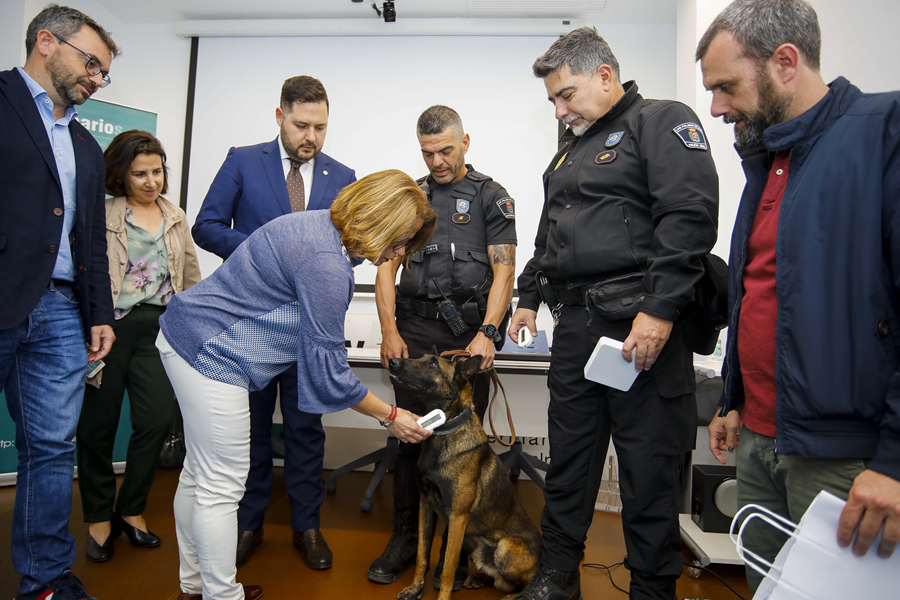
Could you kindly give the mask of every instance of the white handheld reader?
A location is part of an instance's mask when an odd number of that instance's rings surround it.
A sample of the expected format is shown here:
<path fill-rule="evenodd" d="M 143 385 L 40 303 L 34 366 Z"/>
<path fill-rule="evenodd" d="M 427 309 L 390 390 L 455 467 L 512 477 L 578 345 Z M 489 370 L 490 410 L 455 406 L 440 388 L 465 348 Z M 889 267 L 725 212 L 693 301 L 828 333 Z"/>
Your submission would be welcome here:
<path fill-rule="evenodd" d="M 417 420 L 417 423 L 423 428 L 429 430 L 433 430 L 446 422 L 446 414 L 440 409 L 435 409 Z"/>
<path fill-rule="evenodd" d="M 528 347 L 533 341 L 533 337 L 528 327 L 524 326 L 519 329 L 518 336 L 518 346 L 522 348 Z"/>

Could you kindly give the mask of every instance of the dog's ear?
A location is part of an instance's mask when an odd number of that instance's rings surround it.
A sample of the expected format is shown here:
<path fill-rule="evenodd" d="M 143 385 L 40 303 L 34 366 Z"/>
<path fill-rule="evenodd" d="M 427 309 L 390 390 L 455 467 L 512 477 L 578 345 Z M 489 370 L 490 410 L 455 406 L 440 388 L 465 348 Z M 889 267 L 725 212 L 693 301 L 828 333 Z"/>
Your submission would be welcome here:
<path fill-rule="evenodd" d="M 441 355 L 436 346 L 436 344 L 434 344 L 432 348 L 432 353 L 435 357 L 436 356 L 440 357 Z"/>
<path fill-rule="evenodd" d="M 457 364 L 457 372 L 464 380 L 469 380 L 476 374 L 481 371 L 482 356 L 476 355 L 465 359 L 459 360 Z"/>

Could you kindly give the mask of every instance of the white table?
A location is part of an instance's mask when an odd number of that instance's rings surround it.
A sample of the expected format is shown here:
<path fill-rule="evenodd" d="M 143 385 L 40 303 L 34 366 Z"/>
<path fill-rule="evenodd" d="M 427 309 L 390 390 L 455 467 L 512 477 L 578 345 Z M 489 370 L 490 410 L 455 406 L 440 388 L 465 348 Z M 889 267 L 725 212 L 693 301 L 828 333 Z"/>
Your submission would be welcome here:
<path fill-rule="evenodd" d="M 692 519 L 690 514 L 680 514 L 679 519 L 681 538 L 697 558 L 697 563 L 704 567 L 714 563 L 719 564 L 725 564 L 744 565 L 743 561 L 738 557 L 735 546 L 731 540 L 729 534 L 703 532 Z M 689 575 L 693 578 L 699 577 L 699 569 L 689 569 Z"/>

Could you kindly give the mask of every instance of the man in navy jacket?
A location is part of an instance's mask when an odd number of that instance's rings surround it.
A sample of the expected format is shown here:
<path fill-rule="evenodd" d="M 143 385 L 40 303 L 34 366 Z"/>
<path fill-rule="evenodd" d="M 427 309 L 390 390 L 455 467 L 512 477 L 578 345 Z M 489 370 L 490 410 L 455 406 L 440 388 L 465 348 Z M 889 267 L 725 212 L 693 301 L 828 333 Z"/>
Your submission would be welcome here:
<path fill-rule="evenodd" d="M 326 136 L 329 107 L 326 91 L 318 80 L 306 75 L 285 80 L 276 116 L 281 135 L 273 141 L 253 146 L 231 148 L 210 188 L 191 232 L 197 245 L 225 259 L 255 230 L 275 218 L 299 210 L 328 210 L 340 190 L 356 180 L 354 171 L 320 151 Z M 290 500 L 293 543 L 300 550 L 305 564 L 312 569 L 326 569 L 332 566 L 332 554 L 320 531 L 319 507 L 324 498 L 322 478 L 325 437 L 320 416 L 299 411 L 296 367 L 275 378 L 264 390 L 250 394 L 251 428 L 251 464 L 245 492 L 238 511 L 239 536 L 236 560 L 238 568 L 247 562 L 253 549 L 262 542 L 264 516 L 270 497 L 272 481 L 272 421 L 279 385 L 284 428 L 285 454 L 284 477 Z"/>
<path fill-rule="evenodd" d="M 26 66 L 0 73 L 0 237 L 0 270 L 4 280 L 0 293 L 0 385 L 16 427 L 16 443 L 19 459 L 11 544 L 14 567 L 21 576 L 17 598 L 89 598 L 69 568 L 76 556 L 75 541 L 68 527 L 71 503 L 75 434 L 84 392 L 84 376 L 89 360 L 98 360 L 107 354 L 115 338 L 105 233 L 104 159 L 99 145 L 78 122 L 75 105 L 83 104 L 95 91 L 109 83 L 109 66 L 119 50 L 107 32 L 87 15 L 70 8 L 50 5 L 32 20 L 26 34 Z"/>
<path fill-rule="evenodd" d="M 711 450 L 724 462 L 720 452 L 737 450 L 738 504 L 760 504 L 797 523 L 815 496 L 823 489 L 847 499 L 836 540 L 847 547 L 858 530 L 853 552 L 864 556 L 882 526 L 885 534 L 877 549 L 879 556 L 890 557 L 900 540 L 900 183 L 900 93 L 864 94 L 842 77 L 826 85 L 819 72 L 820 33 L 816 13 L 804 0 L 737 0 L 713 21 L 697 48 L 705 87 L 713 93 L 711 114 L 732 123 L 747 180 L 733 232 L 729 270 L 729 296 L 733 308 L 725 365 L 721 415 L 709 425 Z M 771 562 L 785 540 L 770 527 L 752 525 L 745 530 L 744 545 Z M 761 579 L 748 568 L 748 579 L 754 592 Z"/>

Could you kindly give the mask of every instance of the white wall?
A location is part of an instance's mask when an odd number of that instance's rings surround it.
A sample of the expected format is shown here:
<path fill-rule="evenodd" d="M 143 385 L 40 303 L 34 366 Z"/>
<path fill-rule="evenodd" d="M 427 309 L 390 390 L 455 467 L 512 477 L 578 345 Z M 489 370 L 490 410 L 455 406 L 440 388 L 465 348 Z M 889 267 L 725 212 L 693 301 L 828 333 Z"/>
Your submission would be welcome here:
<path fill-rule="evenodd" d="M 24 58 L 24 34 L 27 23 L 24 18 L 25 8 L 25 0 L 4 0 L 0 5 L 0 70 L 6 70 L 15 66 L 22 66 Z"/>

